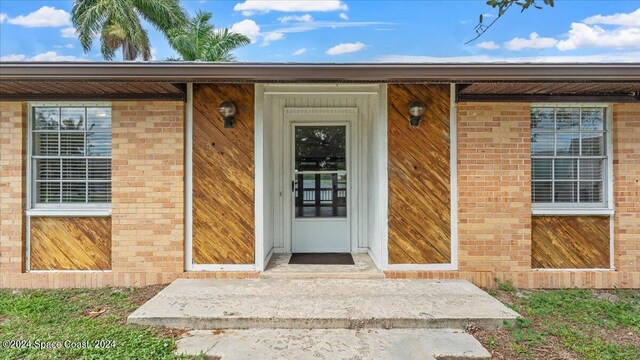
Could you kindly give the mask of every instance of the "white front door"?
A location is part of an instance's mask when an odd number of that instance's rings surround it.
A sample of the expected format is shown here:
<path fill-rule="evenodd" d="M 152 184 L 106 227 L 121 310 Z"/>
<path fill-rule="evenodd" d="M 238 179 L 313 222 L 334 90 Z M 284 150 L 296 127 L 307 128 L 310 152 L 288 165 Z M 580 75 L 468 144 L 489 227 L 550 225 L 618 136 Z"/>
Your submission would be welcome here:
<path fill-rule="evenodd" d="M 292 156 L 291 189 L 293 193 L 292 215 L 292 252 L 351 252 L 350 226 L 349 147 L 349 123 L 306 124 L 291 124 Z"/>

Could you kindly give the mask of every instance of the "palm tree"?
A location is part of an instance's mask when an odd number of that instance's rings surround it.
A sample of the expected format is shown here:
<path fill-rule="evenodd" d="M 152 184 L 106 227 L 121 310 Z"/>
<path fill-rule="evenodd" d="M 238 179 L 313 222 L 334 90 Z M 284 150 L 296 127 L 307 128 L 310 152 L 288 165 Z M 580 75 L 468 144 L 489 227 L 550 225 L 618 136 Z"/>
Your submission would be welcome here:
<path fill-rule="evenodd" d="M 181 56 L 183 60 L 190 61 L 202 61 L 225 62 L 236 61 L 231 52 L 237 48 L 246 45 L 250 43 L 250 39 L 244 35 L 232 32 L 227 29 L 216 29 L 213 25 L 208 23 L 212 16 L 211 12 L 206 12 L 198 11 L 193 18 L 189 20 L 186 26 L 169 31 L 168 38 L 170 44 Z"/>
<path fill-rule="evenodd" d="M 123 60 L 127 61 L 136 60 L 140 55 L 144 61 L 151 59 L 151 49 L 148 34 L 142 25 L 141 18 L 151 24 L 166 35 L 172 29 L 176 27 L 183 27 L 187 20 L 187 14 L 180 5 L 179 0 L 75 0 L 72 11 L 72 19 L 85 53 L 90 50 L 95 36 L 100 36 L 101 48 L 101 54 L 105 60 L 113 60 L 117 49 L 122 48 Z"/>

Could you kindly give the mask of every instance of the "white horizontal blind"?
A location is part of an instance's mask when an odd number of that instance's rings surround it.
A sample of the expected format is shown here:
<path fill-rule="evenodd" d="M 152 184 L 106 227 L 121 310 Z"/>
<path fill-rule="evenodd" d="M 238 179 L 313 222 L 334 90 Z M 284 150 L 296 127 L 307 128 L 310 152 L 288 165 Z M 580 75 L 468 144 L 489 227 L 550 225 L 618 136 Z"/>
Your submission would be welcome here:
<path fill-rule="evenodd" d="M 532 202 L 560 206 L 568 204 L 585 204 L 585 206 L 605 205 L 607 163 L 606 134 L 606 109 L 602 107 L 540 107 L 531 109 L 532 194 Z"/>
<path fill-rule="evenodd" d="M 35 204 L 44 204 L 111 203 L 111 109 L 107 107 L 54 107 L 40 106 L 32 108 L 32 164 Z"/>

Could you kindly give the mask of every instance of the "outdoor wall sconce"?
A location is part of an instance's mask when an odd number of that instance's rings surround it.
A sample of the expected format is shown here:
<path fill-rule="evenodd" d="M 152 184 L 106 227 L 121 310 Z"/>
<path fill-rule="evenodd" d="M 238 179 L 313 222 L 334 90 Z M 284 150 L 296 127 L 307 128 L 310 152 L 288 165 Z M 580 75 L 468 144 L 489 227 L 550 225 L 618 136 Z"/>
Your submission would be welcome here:
<path fill-rule="evenodd" d="M 410 105 L 409 103 L 408 109 L 410 116 L 409 120 L 411 126 L 416 127 L 419 125 L 421 118 L 425 111 L 425 104 L 419 101 L 413 101 Z"/>
<path fill-rule="evenodd" d="M 219 105 L 219 112 L 222 116 L 224 120 L 224 128 L 233 128 L 234 124 L 234 119 L 236 112 L 236 107 L 234 103 L 230 101 L 226 101 Z"/>

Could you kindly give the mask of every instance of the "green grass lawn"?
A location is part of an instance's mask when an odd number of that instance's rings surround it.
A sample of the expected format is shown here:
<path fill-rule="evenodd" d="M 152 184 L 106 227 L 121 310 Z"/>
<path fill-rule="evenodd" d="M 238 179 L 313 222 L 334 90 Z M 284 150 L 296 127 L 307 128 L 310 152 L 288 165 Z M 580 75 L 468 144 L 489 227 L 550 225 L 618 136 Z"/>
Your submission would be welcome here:
<path fill-rule="evenodd" d="M 640 290 L 620 290 L 604 291 L 576 289 L 520 291 L 505 283 L 499 283 L 499 290 L 493 290 L 489 292 L 524 316 L 516 324 L 501 331 L 479 331 L 474 334 L 492 354 L 495 358 L 514 359 L 519 358 L 546 359 L 640 359 Z"/>
<path fill-rule="evenodd" d="M 180 331 L 161 328 L 146 327 L 126 324 L 126 317 L 136 308 L 158 292 L 163 286 L 152 286 L 143 288 L 85 289 L 69 290 L 0 290 L 0 341 L 19 340 L 29 342 L 30 348 L 22 343 L 5 343 L 18 348 L 0 348 L 0 358 L 5 359 L 174 359 L 175 340 L 180 336 Z M 500 289 L 489 292 L 524 316 L 515 325 L 499 331 L 477 331 L 473 332 L 496 359 L 640 359 L 640 290 L 595 291 L 585 290 L 520 291 L 506 284 L 500 284 Z M 87 348 L 68 348 L 50 349 L 37 349 L 48 342 L 55 344 L 66 340 Z M 95 348 L 95 341 L 106 341 L 98 344 L 106 348 Z"/>
<path fill-rule="evenodd" d="M 172 353 L 175 348 L 175 341 L 179 333 L 171 330 L 138 326 L 126 324 L 126 317 L 143 302 L 159 291 L 161 287 L 156 286 L 139 289 L 130 288 L 59 290 L 0 290 L 0 338 L 3 342 L 0 351 L 0 358 L 7 359 L 23 358 L 28 359 L 170 359 L 176 358 Z M 58 346 L 60 341 L 62 348 L 46 349 L 41 347 L 48 346 Z"/>

